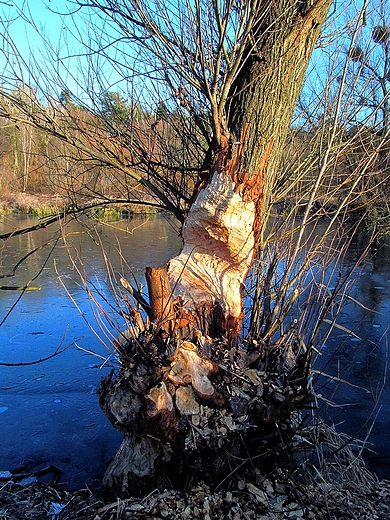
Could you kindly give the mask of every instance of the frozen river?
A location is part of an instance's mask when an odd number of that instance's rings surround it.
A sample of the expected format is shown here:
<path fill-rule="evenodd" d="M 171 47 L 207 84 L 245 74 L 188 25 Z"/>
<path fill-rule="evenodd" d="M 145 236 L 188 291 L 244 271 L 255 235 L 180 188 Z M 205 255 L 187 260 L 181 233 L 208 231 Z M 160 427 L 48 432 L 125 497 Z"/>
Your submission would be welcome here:
<path fill-rule="evenodd" d="M 0 290 L 0 430 L 2 450 L 0 457 L 0 471 L 22 469 L 32 471 L 53 463 L 63 470 L 62 483 L 69 487 L 99 484 L 107 461 L 115 453 L 122 436 L 113 429 L 99 408 L 95 392 L 101 379 L 110 369 L 109 352 L 86 322 L 95 323 L 92 310 L 78 274 L 73 267 L 65 244 L 57 227 L 52 226 L 32 234 L 14 237 L 4 243 L 0 252 L 2 286 L 23 286 L 28 282 L 41 289 L 24 292 L 9 290 Z M 354 287 L 354 295 L 364 305 L 346 304 L 340 323 L 355 330 L 357 335 L 346 337 L 341 330 L 335 331 L 322 350 L 317 366 L 331 377 L 321 377 L 319 392 L 332 399 L 332 408 L 324 405 L 321 413 L 328 415 L 344 430 L 363 439 L 370 430 L 374 452 L 367 456 L 368 461 L 381 477 L 390 478 L 390 389 L 387 380 L 387 331 L 390 313 L 390 248 L 384 245 L 375 258 L 369 261 Z M 181 248 L 177 231 L 170 220 L 156 216 L 119 221 L 99 228 L 99 235 L 114 266 L 114 274 L 124 274 L 142 281 L 145 266 L 162 265 Z M 99 286 L 102 292 L 109 294 L 107 269 L 93 230 L 88 236 L 80 224 L 74 222 L 65 229 L 67 243 L 75 259 L 80 254 L 84 270 Z M 31 224 L 32 218 L 21 217 L 1 217 L 0 234 Z M 7 277 L 20 259 L 36 248 L 35 253 L 24 260 L 17 269 L 15 275 Z M 24 365 L 49 356 L 69 345 L 64 352 L 44 362 Z M 351 263 L 362 245 L 356 242 L 349 255 Z M 342 384 L 339 379 L 346 379 L 356 386 Z M 78 309 L 64 288 L 63 283 L 77 304 Z M 97 355 L 87 354 L 86 350 L 94 351 Z"/>

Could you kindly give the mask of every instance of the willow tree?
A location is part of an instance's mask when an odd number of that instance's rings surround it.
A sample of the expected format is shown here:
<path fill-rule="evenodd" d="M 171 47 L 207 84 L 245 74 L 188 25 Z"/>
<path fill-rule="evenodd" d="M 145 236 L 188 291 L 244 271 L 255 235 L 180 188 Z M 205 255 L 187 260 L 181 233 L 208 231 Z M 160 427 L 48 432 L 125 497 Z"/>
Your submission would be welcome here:
<path fill-rule="evenodd" d="M 189 464 L 219 476 L 229 470 L 229 454 L 239 457 L 254 447 L 249 434 L 255 426 L 265 428 L 266 414 L 257 411 L 245 427 L 252 401 L 228 389 L 236 363 L 245 374 L 243 379 L 261 387 L 259 372 L 251 370 L 251 363 L 258 358 L 257 340 L 246 350 L 240 340 L 243 316 L 244 283 L 261 243 L 273 197 L 273 189 L 278 178 L 284 143 L 309 60 L 330 5 L 330 0 L 234 1 L 177 2 L 104 0 L 81 2 L 104 20 L 109 28 L 100 40 L 100 52 L 104 53 L 119 32 L 131 48 L 137 48 L 138 58 L 148 71 L 161 77 L 198 127 L 208 145 L 198 181 L 186 210 L 181 232 L 183 243 L 181 252 L 164 266 L 146 268 L 149 293 L 148 305 L 123 279 L 123 283 L 145 307 L 149 321 L 144 328 L 135 309 L 131 307 L 137 327 L 132 329 L 134 335 L 119 347 L 121 367 L 115 379 L 104 380 L 100 392 L 100 404 L 115 426 L 124 433 L 124 441 L 106 472 L 105 483 L 109 488 L 126 492 L 143 491 L 168 479 L 179 484 Z"/>
<path fill-rule="evenodd" d="M 199 329 L 202 334 L 227 337 L 230 343 L 236 342 L 240 332 L 242 313 L 242 284 L 252 264 L 269 207 L 285 138 L 310 56 L 328 9 L 330 2 L 282 2 L 277 5 L 271 2 L 196 2 L 192 5 L 172 2 L 163 6 L 158 2 L 92 2 L 81 4 L 95 8 L 119 28 L 124 38 L 140 47 L 140 59 L 147 55 L 150 64 L 165 75 L 166 80 L 192 117 L 197 117 L 197 93 L 209 112 L 207 136 L 210 145 L 202 170 L 202 176 L 193 194 L 182 231 L 183 247 L 181 254 L 170 261 L 167 269 L 176 307 L 181 301 L 181 320 L 186 322 L 188 331 Z"/>

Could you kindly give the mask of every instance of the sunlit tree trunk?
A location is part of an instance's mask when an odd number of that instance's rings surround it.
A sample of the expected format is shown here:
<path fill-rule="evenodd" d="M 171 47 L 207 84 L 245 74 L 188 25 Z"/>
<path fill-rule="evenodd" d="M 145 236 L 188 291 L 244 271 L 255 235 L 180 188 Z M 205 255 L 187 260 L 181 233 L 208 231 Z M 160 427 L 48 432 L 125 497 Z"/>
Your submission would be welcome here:
<path fill-rule="evenodd" d="M 246 51 L 248 56 L 239 74 L 231 88 L 227 111 L 227 132 L 221 127 L 221 137 L 215 148 L 214 161 L 190 209 L 182 231 L 184 245 L 180 255 L 169 262 L 168 270 L 175 299 L 182 302 L 183 311 L 202 333 L 219 336 L 224 334 L 234 341 L 241 331 L 243 283 L 253 261 L 265 217 L 272 199 L 272 190 L 277 176 L 285 139 L 307 65 L 322 22 L 329 5 L 329 1 L 321 1 L 305 12 L 306 2 L 281 2 L 276 10 L 266 8 L 260 15 L 254 38 L 256 46 Z"/>
<path fill-rule="evenodd" d="M 21 150 L 23 161 L 23 172 L 22 170 L 23 182 L 22 184 L 23 188 L 23 192 L 27 192 L 29 185 L 29 180 L 30 166 L 32 154 L 32 137 L 33 130 L 31 126 L 23 125 L 20 130 L 21 146 Z"/>

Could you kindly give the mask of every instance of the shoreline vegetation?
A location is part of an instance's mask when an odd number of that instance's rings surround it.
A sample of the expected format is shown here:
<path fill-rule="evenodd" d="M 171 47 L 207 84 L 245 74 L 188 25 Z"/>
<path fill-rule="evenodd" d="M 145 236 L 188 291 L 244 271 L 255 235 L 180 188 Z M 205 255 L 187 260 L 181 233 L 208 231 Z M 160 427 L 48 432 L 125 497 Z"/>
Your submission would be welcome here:
<path fill-rule="evenodd" d="M 153 203 L 146 201 L 141 204 L 134 203 L 113 201 L 102 199 L 91 200 L 85 201 L 85 210 L 83 206 L 84 201 L 80 201 L 75 205 L 68 197 L 64 197 L 59 194 L 27 193 L 26 192 L 14 192 L 10 193 L 0 194 L 0 218 L 12 215 L 27 215 L 41 219 L 71 212 L 72 204 L 80 210 L 90 213 L 95 217 L 112 219 L 129 218 L 135 215 L 150 215 L 166 212 Z M 276 204 L 273 209 L 272 215 L 278 217 L 291 211 L 295 204 L 295 202 L 290 200 L 283 203 Z M 326 209 L 324 205 L 323 215 L 326 215 Z M 318 201 L 317 210 L 322 206 Z M 301 203 L 297 203 L 298 206 L 302 205 L 302 200 Z"/>
<path fill-rule="evenodd" d="M 14 214 L 28 214 L 33 216 L 42 217 L 58 213 L 64 205 L 62 198 L 58 195 L 31 194 L 22 192 L 16 192 L 14 193 L 8 193 L 0 195 L 0 215 L 2 216 Z"/>
<path fill-rule="evenodd" d="M 63 213 L 65 208 L 70 206 L 70 201 L 57 194 L 48 195 L 46 194 L 34 194 L 22 192 L 15 192 L 0 195 L 0 217 L 18 214 L 24 214 L 39 218 L 43 218 Z M 152 214 L 160 212 L 156 207 L 140 204 L 130 204 L 122 203 L 110 204 L 108 200 L 106 205 L 102 204 L 100 201 L 96 203 L 96 207 L 91 206 L 97 216 L 107 216 L 115 218 L 124 217 L 129 217 L 136 214 Z"/>

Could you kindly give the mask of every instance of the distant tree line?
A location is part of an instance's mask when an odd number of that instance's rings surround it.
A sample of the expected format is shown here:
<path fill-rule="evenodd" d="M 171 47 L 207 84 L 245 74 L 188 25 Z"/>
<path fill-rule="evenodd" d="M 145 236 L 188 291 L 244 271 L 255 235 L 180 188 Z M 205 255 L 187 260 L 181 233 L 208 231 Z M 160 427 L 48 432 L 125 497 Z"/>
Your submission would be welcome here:
<path fill-rule="evenodd" d="M 103 94 L 97 108 L 93 110 L 73 101 L 71 92 L 64 90 L 59 97 L 56 108 L 41 106 L 41 110 L 65 129 L 66 135 L 71 135 L 86 147 L 76 146 L 76 152 L 73 144 L 21 119 L 13 122 L 4 117 L 0 118 L 0 187 L 3 194 L 19 192 L 48 195 L 58 195 L 68 202 L 86 202 L 92 199 L 112 201 L 151 201 L 147 190 L 121 169 L 129 164 L 137 171 L 136 152 L 140 157 L 149 155 L 149 169 L 166 181 L 166 187 L 179 193 L 177 204 L 184 212 L 188 199 L 185 194 L 190 192 L 196 180 L 200 164 L 196 157 L 196 150 L 203 138 L 197 134 L 195 145 L 188 131 L 188 123 L 179 112 L 170 111 L 164 103 L 158 103 L 154 111 L 144 110 L 141 105 L 125 98 L 122 93 L 110 91 Z M 357 113 L 350 111 L 351 118 L 339 124 L 333 157 L 320 188 L 316 208 L 325 214 L 342 200 L 363 157 L 376 155 L 362 177 L 353 206 L 357 217 L 370 208 L 366 221 L 367 227 L 380 226 L 386 231 L 389 225 L 390 171 L 390 145 L 387 109 L 382 110 L 382 103 L 387 104 L 387 94 L 380 103 L 372 99 L 372 106 L 366 98 L 365 104 L 375 111 L 375 124 L 353 121 Z M 302 116 L 305 112 L 298 104 L 297 116 L 289 131 L 280 175 L 274 194 L 275 210 L 289 211 L 296 204 L 304 205 L 317 177 L 318 158 L 324 145 L 324 138 L 331 130 L 333 122 L 326 119 L 326 111 L 316 123 Z M 85 151 L 97 144 L 116 158 L 119 164 L 116 168 L 91 156 Z M 39 102 L 33 90 L 20 89 L 12 94 L 24 105 L 28 103 L 35 106 Z M 362 59 L 362 50 L 352 49 L 353 63 Z M 379 107 L 383 116 L 378 120 Z M 192 168 L 194 176 L 188 175 Z"/>

